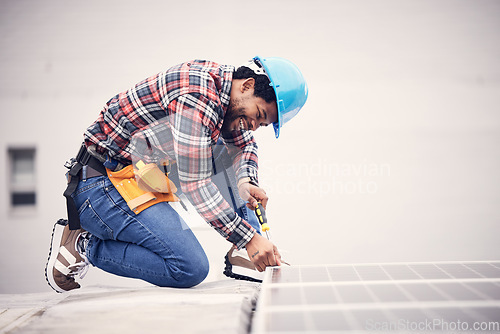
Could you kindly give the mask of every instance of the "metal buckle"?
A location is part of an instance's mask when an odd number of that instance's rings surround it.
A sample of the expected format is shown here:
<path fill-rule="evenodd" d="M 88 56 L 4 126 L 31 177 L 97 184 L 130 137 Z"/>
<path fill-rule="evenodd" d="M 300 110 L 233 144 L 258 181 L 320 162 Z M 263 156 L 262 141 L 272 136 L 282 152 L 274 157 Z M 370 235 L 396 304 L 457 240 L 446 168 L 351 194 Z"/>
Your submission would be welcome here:
<path fill-rule="evenodd" d="M 82 168 L 82 175 L 81 179 L 84 180 L 88 179 L 87 178 L 87 167 L 88 167 L 87 165 L 83 165 Z"/>
<path fill-rule="evenodd" d="M 74 158 L 71 158 L 65 162 L 64 167 L 68 169 L 71 169 L 77 162 L 78 161 Z"/>
<path fill-rule="evenodd" d="M 83 165 L 87 165 L 89 160 L 90 160 L 91 156 L 86 147 L 83 143 L 76 157 L 76 161 L 82 164 Z"/>

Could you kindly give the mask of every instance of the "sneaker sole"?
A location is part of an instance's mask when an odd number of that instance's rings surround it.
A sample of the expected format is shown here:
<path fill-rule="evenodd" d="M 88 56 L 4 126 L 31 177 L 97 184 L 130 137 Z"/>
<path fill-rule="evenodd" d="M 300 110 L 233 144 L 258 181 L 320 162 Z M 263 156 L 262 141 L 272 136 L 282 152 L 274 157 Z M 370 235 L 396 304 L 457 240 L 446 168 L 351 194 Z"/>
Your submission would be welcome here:
<path fill-rule="evenodd" d="M 52 233 L 51 244 L 49 252 L 48 260 L 45 269 L 45 276 L 48 283 L 50 287 L 54 290 L 59 293 L 66 292 L 66 290 L 61 289 L 55 282 L 53 275 L 53 269 L 55 265 L 59 251 L 62 237 L 64 229 L 68 223 L 68 221 L 64 219 L 59 219 L 54 225 Z M 56 241 L 54 244 L 54 239 Z"/>
<path fill-rule="evenodd" d="M 233 266 L 230 262 L 227 254 L 226 253 L 225 260 L 225 268 L 223 274 L 228 277 L 239 280 L 244 280 L 254 282 L 262 283 L 262 280 L 246 275 L 245 274 L 245 269 L 247 268 L 237 268 L 242 270 L 237 270 L 238 272 L 233 271 Z M 250 271 L 249 269 L 246 271 Z"/>

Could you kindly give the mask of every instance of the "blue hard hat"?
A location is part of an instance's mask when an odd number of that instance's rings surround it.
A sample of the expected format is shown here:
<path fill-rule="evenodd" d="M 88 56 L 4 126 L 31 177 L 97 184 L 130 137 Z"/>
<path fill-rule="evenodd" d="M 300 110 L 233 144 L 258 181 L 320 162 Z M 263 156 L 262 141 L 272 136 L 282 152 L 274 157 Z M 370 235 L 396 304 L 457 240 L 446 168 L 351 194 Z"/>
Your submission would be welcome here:
<path fill-rule="evenodd" d="M 264 58 L 257 56 L 252 58 L 260 63 L 264 68 L 268 76 L 276 94 L 278 114 L 278 121 L 273 124 L 276 138 L 279 137 L 281 127 L 298 113 L 305 103 L 308 96 L 308 89 L 307 84 L 302 74 L 296 65 L 286 59 L 278 57 L 272 57 Z"/>

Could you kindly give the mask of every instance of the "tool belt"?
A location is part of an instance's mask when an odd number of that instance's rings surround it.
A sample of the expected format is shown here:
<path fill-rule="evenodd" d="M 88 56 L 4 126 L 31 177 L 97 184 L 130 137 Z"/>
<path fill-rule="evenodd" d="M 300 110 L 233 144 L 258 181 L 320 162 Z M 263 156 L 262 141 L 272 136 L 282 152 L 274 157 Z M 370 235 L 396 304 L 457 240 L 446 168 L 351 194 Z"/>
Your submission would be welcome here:
<path fill-rule="evenodd" d="M 160 202 L 167 202 L 180 201 L 174 194 L 177 190 L 173 182 L 169 180 L 167 175 L 163 173 L 163 180 L 166 185 L 162 190 L 164 192 L 154 192 L 146 190 L 144 185 L 140 186 L 136 179 L 136 172 L 131 164 L 121 170 L 114 172 L 108 169 L 106 169 L 108 177 L 120 194 L 124 199 L 129 207 L 134 213 L 138 214 L 149 207 Z M 140 179 L 139 178 L 140 182 L 145 182 Z"/>
<path fill-rule="evenodd" d="M 67 176 L 68 185 L 62 196 L 66 197 L 68 219 L 70 230 L 75 230 L 80 228 L 80 222 L 78 210 L 72 196 L 77 187 L 80 180 L 92 177 L 106 174 L 106 170 L 101 161 L 94 157 L 87 151 L 86 147 L 83 143 L 76 157 L 67 162 L 65 165 L 69 170 Z"/>
<path fill-rule="evenodd" d="M 98 159 L 90 154 L 83 143 L 77 155 L 65 165 L 69 170 L 67 175 L 68 181 L 68 185 L 63 195 L 66 197 L 69 226 L 72 231 L 80 228 L 80 221 L 78 211 L 74 202 L 72 195 L 76 189 L 80 180 L 103 175 L 108 177 L 117 190 L 127 203 L 129 207 L 134 213 L 138 214 L 147 208 L 160 202 L 166 202 L 179 201 L 178 197 L 174 195 L 177 190 L 173 182 L 169 180 L 167 175 L 161 171 L 156 164 L 151 164 L 145 165 L 142 161 L 138 170 L 134 170 L 133 166 L 129 165 L 117 171 L 112 171 L 104 167 L 103 163 Z M 136 173 L 139 177 L 139 185 L 136 179 Z"/>

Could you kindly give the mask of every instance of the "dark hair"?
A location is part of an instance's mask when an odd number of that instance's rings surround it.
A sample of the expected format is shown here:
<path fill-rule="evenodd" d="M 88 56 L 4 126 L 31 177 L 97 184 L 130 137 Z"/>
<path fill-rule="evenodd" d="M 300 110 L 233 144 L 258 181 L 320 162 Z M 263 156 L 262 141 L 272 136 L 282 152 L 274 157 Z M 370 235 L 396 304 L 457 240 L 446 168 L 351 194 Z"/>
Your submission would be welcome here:
<path fill-rule="evenodd" d="M 276 102 L 277 100 L 274 89 L 270 86 L 270 82 L 269 78 L 265 75 L 261 75 L 257 74 L 249 68 L 245 66 L 241 66 L 233 73 L 233 79 L 241 79 L 254 78 L 255 82 L 254 95 L 263 99 L 268 103 Z"/>

